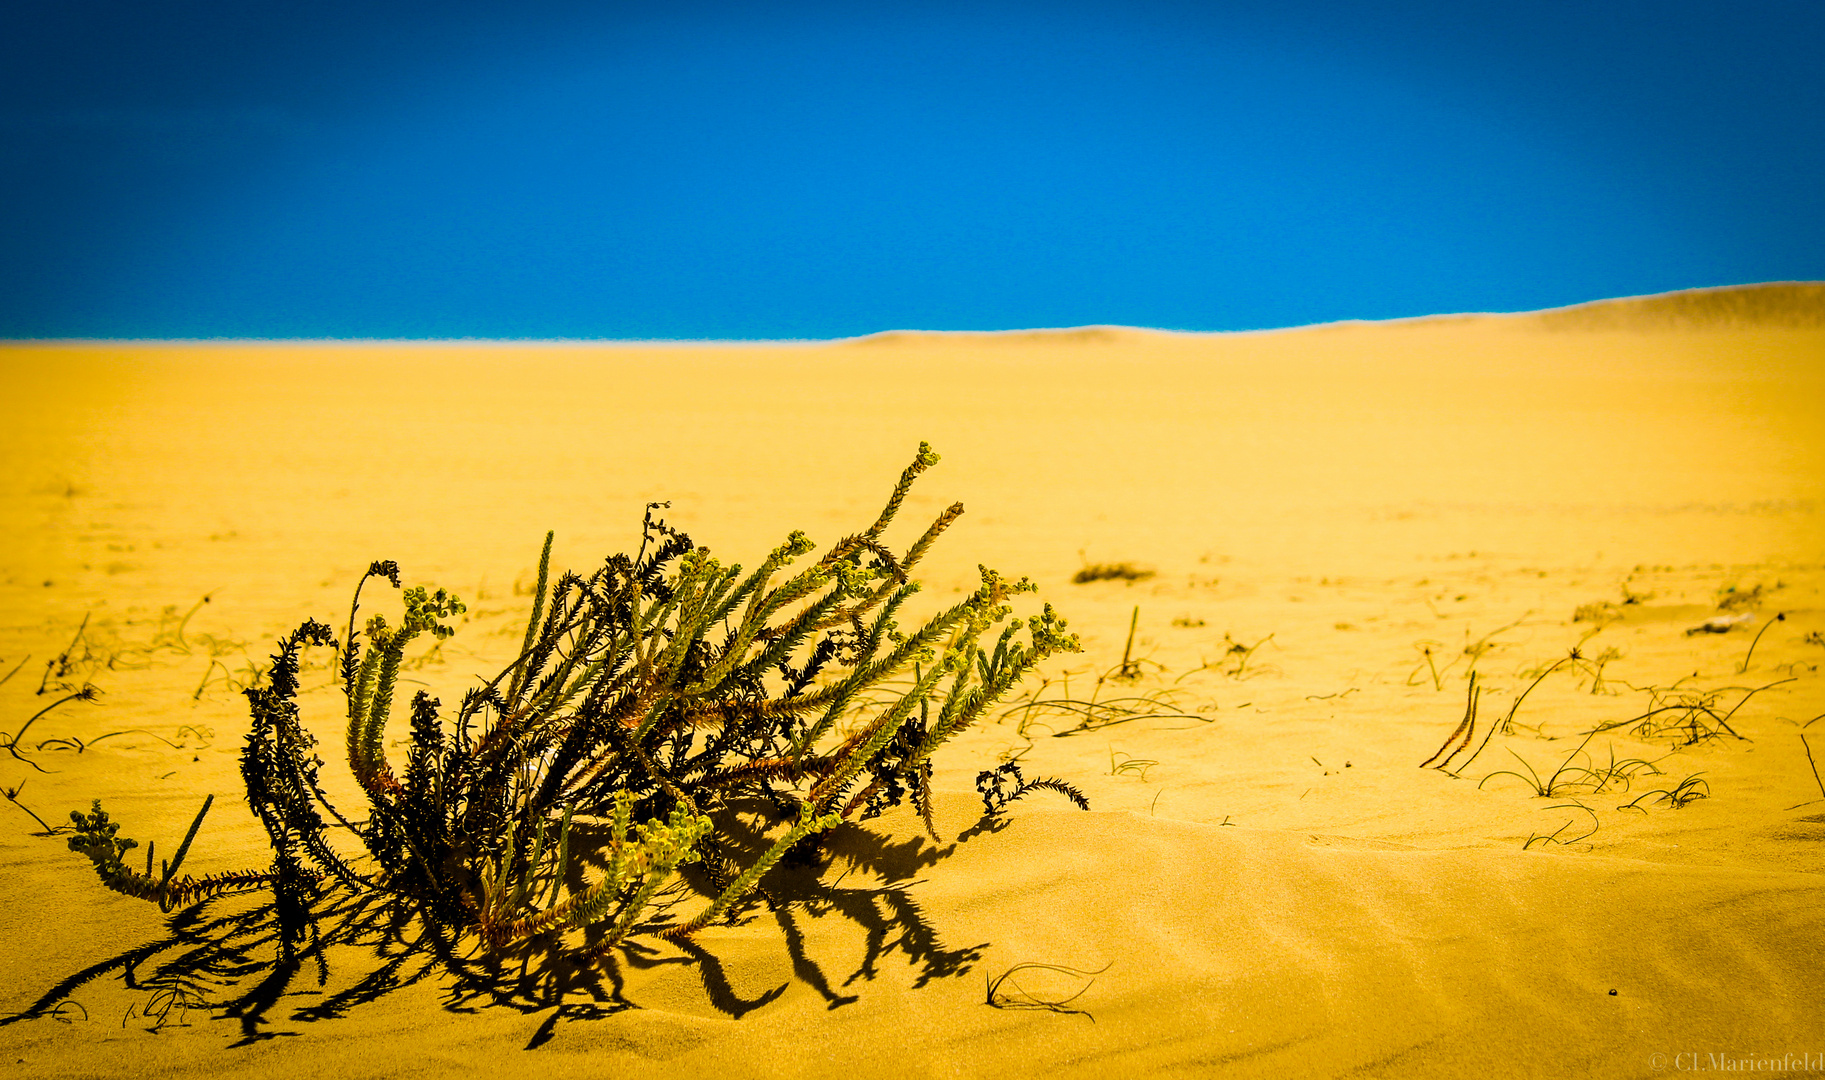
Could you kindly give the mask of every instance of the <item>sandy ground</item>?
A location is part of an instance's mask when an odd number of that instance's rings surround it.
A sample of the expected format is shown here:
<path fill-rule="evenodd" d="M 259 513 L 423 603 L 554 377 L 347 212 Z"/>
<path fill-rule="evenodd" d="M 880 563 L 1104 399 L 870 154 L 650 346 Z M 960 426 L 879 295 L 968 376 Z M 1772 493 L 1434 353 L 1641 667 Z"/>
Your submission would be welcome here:
<path fill-rule="evenodd" d="M 0 806 L 0 1071 L 21 1076 L 411 1076 L 486 1070 L 536 1076 L 1630 1076 L 1701 1071 L 1825 1071 L 1825 730 L 1825 542 L 1825 288 L 1701 301 L 1678 297 L 1533 316 L 1462 317 L 1212 337 L 1106 330 L 997 335 L 896 334 L 832 344 L 626 346 L 457 344 L 33 344 L 0 347 L 0 676 L 0 733 L 87 683 L 103 696 L 55 706 L 0 758 L 0 781 L 21 804 Z M 866 525 L 922 438 L 945 458 L 921 480 L 893 532 L 902 546 L 953 499 L 968 509 L 924 567 L 932 607 L 974 584 L 977 562 L 1034 578 L 1086 645 L 1027 683 L 1033 699 L 1120 701 L 1163 714 L 1074 731 L 1082 717 L 1046 707 L 974 729 L 939 754 L 939 846 L 898 815 L 837 836 L 829 897 L 702 932 L 693 952 L 661 944 L 560 1004 L 480 993 L 426 953 L 335 950 L 326 975 L 214 977 L 219 1008 L 163 1011 L 158 964 L 252 940 L 227 900 L 169 927 L 155 906 L 113 894 L 24 808 L 55 822 L 100 797 L 130 836 L 174 846 L 206 793 L 218 795 L 188 868 L 229 870 L 266 861 L 235 770 L 247 714 L 237 688 L 257 676 L 275 638 L 309 615 L 335 622 L 360 571 L 380 557 L 470 600 L 467 625 L 409 673 L 450 700 L 516 650 L 540 539 L 556 529 L 555 563 L 585 568 L 636 543 L 643 503 L 671 499 L 670 519 L 723 557 L 751 563 L 796 527 L 825 543 Z M 1088 793 L 1090 814 L 1042 792 L 1014 804 L 1002 828 L 980 828 L 975 772 L 1013 756 Z M 1420 769 L 1464 718 L 1472 670 L 1482 691 L 1475 740 L 1514 713 L 1471 764 Z M 340 695 L 307 671 L 304 718 L 333 746 Z M 1123 562 L 1153 576 L 1074 584 L 1085 565 Z M 1079 992 L 1065 1011 L 1010 1006 Z M 1127 651 L 1139 679 L 1107 678 Z M 1724 616 L 1727 633 L 1687 632 Z"/>

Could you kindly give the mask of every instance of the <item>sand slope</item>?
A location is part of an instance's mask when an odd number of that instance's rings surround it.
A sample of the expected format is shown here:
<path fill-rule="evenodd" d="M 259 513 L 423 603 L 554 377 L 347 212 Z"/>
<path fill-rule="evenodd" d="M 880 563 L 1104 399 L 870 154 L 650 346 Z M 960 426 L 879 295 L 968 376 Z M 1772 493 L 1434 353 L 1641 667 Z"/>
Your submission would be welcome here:
<path fill-rule="evenodd" d="M 518 1075 L 1642 1075 L 1825 1052 L 1825 794 L 1807 757 L 1825 754 L 1825 612 L 1825 300 L 1816 284 L 1650 298 L 1559 311 L 1200 337 L 1111 328 L 1001 335 L 901 334 L 810 345 L 24 344 L 0 348 L 8 389 L 0 425 L 0 676 L 0 732 L 90 680 L 105 696 L 54 708 L 18 744 L 31 763 L 0 755 L 0 783 L 52 822 L 100 796 L 129 835 L 173 845 L 206 792 L 219 796 L 192 861 L 202 871 L 263 862 L 258 826 L 241 807 L 235 761 L 247 720 L 235 689 L 300 618 L 345 613 L 349 586 L 375 557 L 471 599 L 469 625 L 411 674 L 447 699 L 514 650 L 539 538 L 557 529 L 557 562 L 582 566 L 633 543 L 643 502 L 671 498 L 671 519 L 724 557 L 750 562 L 795 527 L 826 543 L 867 522 L 920 438 L 945 455 L 915 490 L 896 532 L 910 535 L 955 498 L 968 512 L 926 565 L 931 607 L 974 583 L 976 562 L 1032 576 L 1083 636 L 1087 652 L 1048 667 L 1039 698 L 1144 696 L 1173 715 L 1066 734 L 1078 718 L 1048 709 L 969 732 L 939 756 L 941 847 L 904 815 L 841 830 L 825 881 L 842 880 L 828 911 L 797 903 L 603 974 L 557 1009 L 528 991 L 490 1004 L 424 958 L 339 949 L 321 988 L 312 970 L 272 984 L 273 1000 L 149 1034 L 147 972 L 185 951 L 244 939 L 191 927 L 134 969 L 71 977 L 171 934 L 155 907 L 103 891 L 84 862 L 11 805 L 0 838 L 0 1013 L 68 999 L 59 1015 L 0 1024 L 0 1060 L 30 1075 L 444 1075 L 481 1066 Z M 1016 754 L 1028 770 L 1078 782 L 1094 812 L 1035 793 L 998 830 L 980 828 L 975 771 Z M 1464 716 L 1470 670 L 1483 688 L 1477 739 L 1525 693 L 1512 734 L 1495 736 L 1460 777 L 1420 767 Z M 1029 969 L 1013 982 L 1089 1014 L 989 1007 L 985 982 L 1023 962 L 1102 970 L 1092 981 Z M 1537 797 L 1522 776 L 1634 759 L 1659 770 Z M 1713 739 L 1623 723 L 1669 702 L 1705 705 L 1667 718 L 1728 717 Z M 307 723 L 333 744 L 338 696 L 319 674 L 303 698 Z M 1128 561 L 1156 572 L 1145 580 L 1071 584 L 1084 564 Z M 1121 659 L 1135 610 L 1139 681 L 1095 683 Z M 1741 619 L 1728 633 L 1686 633 L 1721 613 Z"/>

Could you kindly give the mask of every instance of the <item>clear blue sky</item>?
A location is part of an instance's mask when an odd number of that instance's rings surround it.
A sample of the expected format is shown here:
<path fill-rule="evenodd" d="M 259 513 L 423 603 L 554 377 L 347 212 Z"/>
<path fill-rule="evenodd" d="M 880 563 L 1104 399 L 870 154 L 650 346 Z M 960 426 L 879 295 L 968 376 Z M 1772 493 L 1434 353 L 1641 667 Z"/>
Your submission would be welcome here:
<path fill-rule="evenodd" d="M 830 338 L 893 328 L 993 329 L 1109 323 L 1195 330 L 1233 330 L 1462 311 L 1519 310 L 1680 288 L 1825 276 L 1825 5 L 1816 0 L 1641 3 L 1637 0 L 1160 2 L 651 2 L 14 0 L 0 30 L 0 337 Z"/>

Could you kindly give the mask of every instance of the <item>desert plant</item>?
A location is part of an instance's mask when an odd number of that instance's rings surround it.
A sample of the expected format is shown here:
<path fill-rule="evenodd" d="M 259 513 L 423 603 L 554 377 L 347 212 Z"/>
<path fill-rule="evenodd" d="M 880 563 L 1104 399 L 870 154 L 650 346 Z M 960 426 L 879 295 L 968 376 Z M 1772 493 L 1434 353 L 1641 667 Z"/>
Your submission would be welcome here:
<path fill-rule="evenodd" d="M 1489 780 L 1499 776 L 1513 776 L 1530 786 L 1538 797 L 1559 797 L 1564 791 L 1581 788 L 1593 794 L 1602 793 L 1613 785 L 1619 785 L 1626 790 L 1639 773 L 1659 774 L 1655 763 L 1637 757 L 1617 761 L 1612 745 L 1607 765 L 1599 763 L 1584 750 L 1597 732 L 1587 733 L 1584 739 L 1549 776 L 1543 779 L 1524 758 L 1510 751 L 1527 771 L 1525 776 L 1513 770 L 1503 770 L 1487 774 L 1479 784 L 1479 789 Z M 1581 758 L 1585 764 L 1573 764 Z"/>
<path fill-rule="evenodd" d="M 1501 770 L 1487 774 L 1478 784 L 1479 790 L 1491 779 L 1501 776 L 1512 776 L 1521 780 L 1534 790 L 1537 797 L 1559 797 L 1567 787 L 1578 786 L 1581 782 L 1576 778 L 1587 771 L 1570 763 L 1579 753 L 1575 751 L 1551 774 L 1543 780 L 1529 763 L 1511 750 L 1511 754 L 1528 770 L 1525 776 L 1515 770 Z"/>
<path fill-rule="evenodd" d="M 1451 760 L 1459 753 L 1466 749 L 1474 736 L 1481 690 L 1477 686 L 1478 675 L 1473 669 L 1468 676 L 1467 703 L 1465 715 L 1451 734 L 1433 755 L 1420 764 L 1420 768 L 1434 767 L 1440 770 L 1446 770 Z"/>
<path fill-rule="evenodd" d="M 1689 776 L 1671 789 L 1658 789 L 1644 793 L 1629 803 L 1619 806 L 1619 810 L 1637 810 L 1645 813 L 1646 808 L 1639 805 L 1644 799 L 1653 802 L 1665 801 L 1678 810 L 1693 802 L 1710 796 L 1709 784 L 1696 773 Z"/>
<path fill-rule="evenodd" d="M 1177 704 L 1180 688 L 1170 687 L 1122 697 L 1103 698 L 1102 691 L 1109 683 L 1133 681 L 1120 678 L 1120 666 L 1109 668 L 1095 679 L 1089 699 L 1070 697 L 1069 672 L 1061 673 L 1062 697 L 1040 697 L 1052 682 L 1049 678 L 1000 713 L 1001 720 L 1018 715 L 1016 730 L 1018 737 L 1030 739 L 1029 731 L 1034 725 L 1045 726 L 1044 719 L 1057 714 L 1078 718 L 1075 726 L 1050 732 L 1055 737 L 1068 737 L 1142 719 L 1183 719 L 1209 723 L 1213 717 L 1180 711 Z"/>
<path fill-rule="evenodd" d="M 976 780 L 976 786 L 984 801 L 986 817 L 990 819 L 999 818 L 1007 805 L 1036 790 L 1050 790 L 1062 795 L 1083 810 L 1089 810 L 1088 801 L 1078 789 L 1062 780 L 1050 776 L 1026 780 L 1017 762 L 1007 762 L 993 769 L 980 772 Z"/>
<path fill-rule="evenodd" d="M 1423 666 L 1429 673 L 1437 691 L 1442 689 L 1442 674 L 1439 670 L 1434 659 L 1437 648 L 1442 647 L 1442 643 L 1429 639 L 1414 642 L 1415 649 L 1419 651 L 1423 658 Z M 1416 679 L 1421 668 L 1417 667 L 1408 677 L 1406 685 L 1411 686 L 1416 685 Z"/>
<path fill-rule="evenodd" d="M 1133 610 L 1130 625 L 1122 659 L 1118 667 L 1115 677 L 1122 680 L 1138 680 L 1142 674 L 1141 662 L 1132 659 L 1132 649 L 1138 626 L 1139 608 L 1137 604 Z"/>
<path fill-rule="evenodd" d="M 1727 735 L 1740 741 L 1750 741 L 1731 727 L 1729 721 L 1751 698 L 1762 692 L 1795 680 L 1791 677 L 1756 687 L 1724 687 L 1708 690 L 1682 689 L 1678 686 L 1642 688 L 1650 697 L 1651 707 L 1645 712 L 1629 719 L 1601 725 L 1597 731 L 1627 728 L 1630 734 L 1644 740 L 1671 738 L 1676 746 L 1697 745 Z M 1722 695 L 1738 691 L 1744 695 L 1726 710 L 1722 710 Z"/>
<path fill-rule="evenodd" d="M 1109 776 L 1135 775 L 1144 782 L 1147 778 L 1147 772 L 1161 763 L 1156 759 L 1143 759 L 1118 750 L 1111 746 L 1110 751 L 1111 766 Z M 1116 757 L 1120 754 L 1120 760 Z"/>
<path fill-rule="evenodd" d="M 1568 663 L 1575 664 L 1583 660 L 1582 652 L 1574 646 L 1567 655 L 1537 671 L 1533 680 L 1516 698 L 1502 720 L 1489 726 L 1476 750 L 1457 767 L 1456 774 L 1460 774 L 1479 756 L 1495 733 L 1510 734 L 1514 725 L 1514 719 L 1523 701 L 1551 673 Z M 1474 717 L 1474 689 L 1470 716 Z"/>
<path fill-rule="evenodd" d="M 1155 576 L 1154 570 L 1138 567 L 1129 561 L 1109 564 L 1085 564 L 1072 577 L 1073 584 L 1086 584 L 1106 580 L 1121 580 L 1129 583 L 1149 579 Z"/>
<path fill-rule="evenodd" d="M 1775 623 L 1785 621 L 1787 615 L 1783 612 L 1778 613 L 1763 626 L 1752 641 L 1747 651 L 1744 659 L 1737 669 L 1737 674 L 1745 674 L 1749 669 L 1755 649 L 1762 637 Z"/>
<path fill-rule="evenodd" d="M 1246 645 L 1234 640 L 1226 631 L 1224 639 L 1227 644 L 1224 655 L 1226 660 L 1233 661 L 1234 667 L 1222 672 L 1233 679 L 1241 680 L 1254 653 L 1264 645 L 1273 641 L 1274 635 L 1270 634 L 1251 645 Z M 1262 670 L 1258 668 L 1256 674 Z"/>
<path fill-rule="evenodd" d="M 1601 652 L 1580 662 L 1578 666 L 1581 671 L 1591 677 L 1591 689 L 1590 693 L 1594 696 L 1606 694 L 1617 694 L 1621 691 L 1611 691 L 1604 675 L 1604 671 L 1608 664 L 1624 657 L 1621 651 L 1614 647 L 1607 647 Z"/>
<path fill-rule="evenodd" d="M 1806 737 L 1806 733 L 1802 730 L 1798 735 L 1812 774 L 1822 797 L 1825 797 L 1825 777 L 1821 776 L 1818 766 Z M 1790 810 L 1809 805 L 1817 800 L 1812 800 L 1786 809 Z M 13 793 L 5 793 L 10 799 Z"/>
<path fill-rule="evenodd" d="M 1084 1015 L 1094 1022 L 1094 1017 L 1086 1010 L 1067 1007 L 1086 992 L 1098 976 L 1112 965 L 1112 961 L 1101 968 L 1086 971 L 1062 965 L 1028 962 L 1013 965 L 999 976 L 990 978 L 985 975 L 986 1004 L 998 1009 L 1019 1009 L 1040 1010 L 1069 1015 Z M 1056 976 L 1071 980 L 1082 980 L 1082 985 L 1065 996 L 1042 996 L 1027 989 L 1014 977 L 1024 972 Z"/>
<path fill-rule="evenodd" d="M 1717 606 L 1719 611 L 1728 612 L 1737 612 L 1758 607 L 1764 598 L 1765 587 L 1761 582 L 1747 589 L 1742 589 L 1735 585 L 1727 586 L 1719 590 L 1717 597 L 1718 601 Z M 1777 584 L 1776 589 L 1781 587 Z"/>
<path fill-rule="evenodd" d="M 1534 833 L 1523 845 L 1523 850 L 1529 850 L 1536 844 L 1555 844 L 1563 846 L 1579 843 L 1586 840 L 1596 832 L 1600 826 L 1599 819 L 1594 811 L 1580 803 L 1574 802 L 1543 808 L 1547 810 L 1570 809 L 1582 811 L 1591 816 L 1590 829 L 1582 834 L 1568 839 L 1562 838 L 1562 834 L 1577 822 L 1576 818 L 1569 819 L 1551 834 Z"/>
<path fill-rule="evenodd" d="M 1418 685 L 1418 676 L 1422 670 L 1427 671 L 1437 690 L 1442 690 L 1443 678 L 1461 661 L 1467 661 L 1466 678 L 1475 672 L 1476 666 L 1484 656 L 1499 646 L 1494 639 L 1520 625 L 1532 612 L 1526 612 L 1522 617 L 1494 630 L 1475 640 L 1470 640 L 1468 627 L 1465 633 L 1465 644 L 1459 653 L 1441 668 L 1435 661 L 1445 647 L 1443 643 L 1428 638 L 1414 642 L 1413 647 L 1422 654 L 1423 662 L 1408 675 L 1406 686 Z"/>
<path fill-rule="evenodd" d="M 91 684 L 85 684 L 81 689 L 67 694 L 41 709 L 26 721 L 16 733 L 10 734 L 0 733 L 0 749 L 4 749 L 14 758 L 42 773 L 49 771 L 22 755 L 19 748 L 26 733 L 37 721 L 60 706 L 71 701 L 94 702 L 100 695 L 100 690 Z"/>
<path fill-rule="evenodd" d="M 708 904 L 660 932 L 686 936 L 734 910 L 784 856 L 855 815 L 870 816 L 909 797 L 931 830 L 930 756 L 945 741 L 974 722 L 1048 655 L 1079 648 L 1054 611 L 1008 622 L 1010 598 L 1034 587 L 982 567 L 976 591 L 903 635 L 894 617 L 919 588 L 907 575 L 963 509 L 954 503 L 901 555 L 880 540 L 916 477 L 939 458 L 923 443 L 876 521 L 797 574 L 777 580 L 815 545 L 797 531 L 746 576 L 653 515 L 666 504 L 649 504 L 637 554 L 611 556 L 594 574 L 551 577 L 548 534 L 522 650 L 496 677 L 466 693 L 451 722 L 425 691 L 410 701 L 410 749 L 400 771 L 383 751 L 398 675 L 408 643 L 424 635 L 444 638 L 464 604 L 442 590 L 406 589 L 400 625 L 376 616 L 356 629 L 361 587 L 376 576 L 399 588 L 398 566 L 376 561 L 358 583 L 344 638 L 312 619 L 281 641 L 263 683 L 245 688 L 253 720 L 241 761 L 246 797 L 272 841 L 271 868 L 182 886 L 125 867 L 123 842 L 100 809 L 78 816 L 74 847 L 88 853 L 111 888 L 171 904 L 208 890 L 271 886 L 285 956 L 314 931 L 310 905 L 328 887 L 381 896 L 445 928 L 474 934 L 496 952 L 539 937 L 597 959 L 652 919 L 657 898 L 680 892 L 684 866 L 701 862 Z M 365 821 L 351 821 L 323 794 L 315 738 L 303 728 L 297 701 L 301 655 L 308 646 L 338 649 L 337 680 L 347 699 L 345 756 L 370 806 Z M 773 806 L 784 829 L 742 867 L 715 823 L 737 798 Z M 365 851 L 351 855 L 332 845 L 326 813 L 359 838 Z M 911 671 L 910 684 L 882 698 L 879 690 Z M 992 646 L 982 636 L 1007 621 Z"/>
<path fill-rule="evenodd" d="M 146 871 L 138 872 L 125 865 L 124 854 L 138 846 L 135 840 L 118 837 L 120 825 L 111 821 L 96 799 L 89 814 L 72 811 L 73 834 L 67 842 L 70 849 L 90 857 L 101 880 L 112 889 L 127 895 L 158 902 L 164 911 L 218 895 L 280 883 L 274 874 L 255 872 L 237 872 L 209 875 L 202 879 L 175 877 L 213 802 L 213 795 L 206 798 L 173 859 L 164 862 L 157 877 L 153 872 L 154 844 L 147 844 Z"/>

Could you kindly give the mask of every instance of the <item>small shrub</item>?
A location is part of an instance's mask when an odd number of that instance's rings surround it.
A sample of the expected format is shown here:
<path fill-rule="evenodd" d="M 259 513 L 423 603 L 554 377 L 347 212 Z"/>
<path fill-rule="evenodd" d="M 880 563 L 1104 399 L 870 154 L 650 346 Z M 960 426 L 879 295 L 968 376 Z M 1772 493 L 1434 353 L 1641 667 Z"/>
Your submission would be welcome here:
<path fill-rule="evenodd" d="M 465 694 L 452 719 L 422 690 L 410 701 L 410 748 L 400 769 L 383 751 L 405 646 L 419 636 L 445 637 L 463 602 L 441 590 L 405 589 L 405 616 L 396 627 L 377 615 L 356 630 L 361 586 L 376 576 L 399 588 L 398 566 L 377 561 L 360 581 L 343 640 L 312 619 L 281 641 L 264 684 L 245 688 L 254 721 L 241 760 L 247 800 L 270 837 L 274 857 L 268 869 L 177 882 L 175 862 L 156 877 L 125 865 L 131 847 L 101 810 L 76 815 L 72 847 L 89 855 L 107 886 L 169 906 L 232 890 L 270 887 L 287 958 L 314 932 L 311 906 L 329 887 L 382 896 L 443 927 L 476 935 L 495 952 L 537 939 L 572 942 L 583 960 L 599 958 L 655 918 L 655 899 L 700 888 L 708 900 L 694 915 L 659 932 L 685 936 L 733 912 L 784 855 L 858 814 L 868 817 L 909 797 L 931 829 L 930 755 L 977 719 L 1048 655 L 1079 648 L 1048 604 L 1040 615 L 1010 621 L 1009 599 L 1034 587 L 982 567 L 978 589 L 905 634 L 894 617 L 919 587 L 908 574 L 963 508 L 953 504 L 901 555 L 880 540 L 915 478 L 939 459 L 924 443 L 876 521 L 791 577 L 785 569 L 815 546 L 797 531 L 745 577 L 648 511 L 638 553 L 612 556 L 590 576 L 566 573 L 550 584 L 548 534 L 522 651 L 501 673 Z M 308 647 L 337 648 L 346 709 L 345 755 L 370 807 L 366 821 L 351 821 L 323 794 L 315 738 L 302 727 L 298 699 L 301 652 Z M 743 867 L 716 824 L 735 799 L 776 807 L 777 836 Z M 991 810 L 1037 786 L 1076 796 L 1061 780 L 1023 781 L 997 775 Z M 365 850 L 352 854 L 338 849 L 319 807 L 355 834 Z M 708 885 L 686 884 L 680 869 L 695 862 Z"/>

